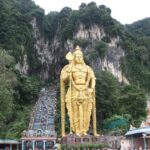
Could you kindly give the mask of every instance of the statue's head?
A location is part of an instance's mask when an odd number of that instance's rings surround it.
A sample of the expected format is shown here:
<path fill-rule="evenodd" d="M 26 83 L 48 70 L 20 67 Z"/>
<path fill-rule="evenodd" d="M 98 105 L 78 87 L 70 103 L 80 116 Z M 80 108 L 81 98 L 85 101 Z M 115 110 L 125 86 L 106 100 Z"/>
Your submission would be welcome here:
<path fill-rule="evenodd" d="M 84 62 L 83 59 L 83 54 L 79 46 L 78 45 L 75 49 L 74 53 L 73 56 L 74 54 L 74 59 L 75 63 L 76 63 L 80 64 Z"/>

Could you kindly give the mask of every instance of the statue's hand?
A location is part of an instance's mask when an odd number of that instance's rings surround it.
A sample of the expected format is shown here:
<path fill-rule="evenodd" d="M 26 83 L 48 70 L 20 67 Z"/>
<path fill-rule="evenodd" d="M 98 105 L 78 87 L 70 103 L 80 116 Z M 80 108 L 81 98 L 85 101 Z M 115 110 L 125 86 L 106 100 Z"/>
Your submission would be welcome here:
<path fill-rule="evenodd" d="M 88 89 L 89 93 L 93 93 L 94 90 L 91 88 Z"/>

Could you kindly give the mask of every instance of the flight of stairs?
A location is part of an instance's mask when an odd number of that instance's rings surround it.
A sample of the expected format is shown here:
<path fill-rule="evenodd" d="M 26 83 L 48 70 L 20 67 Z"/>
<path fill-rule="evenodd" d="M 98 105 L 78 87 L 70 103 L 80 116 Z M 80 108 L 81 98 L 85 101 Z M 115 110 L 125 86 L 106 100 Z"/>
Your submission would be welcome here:
<path fill-rule="evenodd" d="M 33 112 L 32 112 L 29 125 L 28 130 L 23 132 L 23 136 L 32 137 L 56 137 L 55 126 L 55 120 L 56 102 L 56 88 L 53 86 L 52 86 L 48 88 L 43 88 L 40 92 L 38 100 L 33 109 Z"/>

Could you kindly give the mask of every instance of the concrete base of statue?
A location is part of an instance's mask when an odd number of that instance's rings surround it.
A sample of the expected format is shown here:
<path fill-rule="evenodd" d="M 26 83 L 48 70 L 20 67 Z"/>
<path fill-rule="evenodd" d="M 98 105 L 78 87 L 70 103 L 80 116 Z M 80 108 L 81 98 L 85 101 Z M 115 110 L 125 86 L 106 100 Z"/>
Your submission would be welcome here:
<path fill-rule="evenodd" d="M 90 135 L 82 136 L 78 136 L 74 134 L 70 134 L 66 135 L 66 136 L 61 138 L 61 144 L 72 144 L 70 145 L 75 144 L 98 144 L 102 143 L 105 144 L 105 141 L 102 136 L 94 136 Z"/>

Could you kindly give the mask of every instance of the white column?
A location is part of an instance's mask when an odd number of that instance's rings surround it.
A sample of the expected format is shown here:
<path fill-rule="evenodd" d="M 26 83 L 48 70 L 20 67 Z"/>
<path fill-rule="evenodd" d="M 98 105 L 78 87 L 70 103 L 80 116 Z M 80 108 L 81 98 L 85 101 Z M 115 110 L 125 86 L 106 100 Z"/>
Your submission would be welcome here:
<path fill-rule="evenodd" d="M 22 150 L 24 150 L 24 140 L 22 140 Z"/>
<path fill-rule="evenodd" d="M 132 141 L 131 145 L 131 149 L 135 148 L 134 147 L 134 144 L 133 135 L 131 135 L 131 143 Z"/>
<path fill-rule="evenodd" d="M 45 139 L 43 142 L 43 149 L 45 150 L 45 146 L 47 145 L 45 145 L 46 143 Z"/>
<path fill-rule="evenodd" d="M 146 137 L 147 136 L 146 133 L 143 133 L 144 146 L 144 150 L 148 149 L 147 148 Z"/>
<path fill-rule="evenodd" d="M 12 150 L 12 144 L 10 144 L 10 150 Z"/>
<path fill-rule="evenodd" d="M 35 149 L 35 141 L 33 140 L 32 142 L 32 146 L 33 150 Z"/>
<path fill-rule="evenodd" d="M 54 142 L 54 148 L 56 144 L 56 140 L 52 141 Z"/>
<path fill-rule="evenodd" d="M 18 145 L 17 143 L 17 150 L 19 150 Z"/>

